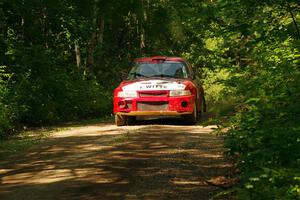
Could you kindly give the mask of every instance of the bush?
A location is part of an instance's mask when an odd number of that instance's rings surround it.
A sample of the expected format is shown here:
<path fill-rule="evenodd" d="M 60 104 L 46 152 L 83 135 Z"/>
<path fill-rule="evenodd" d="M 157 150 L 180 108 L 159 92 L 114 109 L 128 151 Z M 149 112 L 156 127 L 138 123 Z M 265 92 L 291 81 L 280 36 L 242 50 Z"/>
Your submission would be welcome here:
<path fill-rule="evenodd" d="M 4 136 L 6 131 L 11 128 L 12 128 L 12 123 L 14 114 L 10 109 L 10 105 L 8 105 L 7 96 L 8 93 L 7 82 L 10 76 L 9 74 L 5 72 L 5 66 L 0 66 L 0 138 Z"/>
<path fill-rule="evenodd" d="M 269 50 L 263 54 L 263 62 L 264 67 L 253 66 L 245 69 L 243 74 L 233 78 L 237 86 L 237 91 L 236 96 L 242 96 L 247 99 L 239 106 L 239 111 L 233 119 L 231 124 L 231 128 L 227 134 L 226 146 L 230 149 L 229 153 L 237 159 L 238 167 L 242 170 L 241 178 L 243 185 L 239 189 L 238 195 L 240 199 L 284 199 L 291 200 L 300 198 L 300 191 L 299 187 L 300 183 L 300 161 L 299 157 L 300 147 L 300 108 L 299 104 L 300 90 L 300 81 L 298 63 L 293 60 L 294 57 L 299 57 L 298 53 L 294 55 L 289 52 L 297 52 L 296 50 L 292 50 L 292 45 L 284 46 L 288 44 L 282 44 L 287 52 L 278 52 Z M 273 63 L 272 57 L 276 57 L 281 62 Z M 285 57 L 283 53 L 286 53 L 290 55 Z"/>
<path fill-rule="evenodd" d="M 5 95 L 5 89 L 2 84 L 1 86 L 0 84 L 0 137 L 2 137 L 7 129 L 9 128 L 11 124 L 10 125 L 10 121 L 7 115 L 8 111 L 7 113 L 6 105 L 3 102 L 3 98 Z"/>
<path fill-rule="evenodd" d="M 6 78 L 6 81 L 0 85 L 1 98 L 0 103 L 0 110 L 4 110 L 0 115 L 1 120 L 0 125 L 2 132 L 8 128 L 16 127 L 18 124 L 33 125 L 50 124 L 67 121 L 98 117 L 110 113 L 112 107 L 110 90 L 100 85 L 94 77 L 85 75 L 80 69 L 72 65 L 68 65 L 61 56 L 52 50 L 48 50 L 40 46 L 35 46 L 31 48 L 19 47 L 13 51 L 18 57 L 18 64 L 11 65 L 9 69 L 14 74 L 10 79 Z M 24 49 L 22 48 L 26 48 L 26 54 Z"/>
<path fill-rule="evenodd" d="M 17 100 L 17 104 L 22 111 L 20 118 L 20 122 L 30 124 L 55 123 L 65 121 L 98 117 L 109 113 L 111 109 L 111 101 L 107 91 L 100 85 L 99 85 L 95 79 L 88 79 L 78 74 L 69 74 L 67 71 L 61 70 L 59 71 L 53 71 L 48 74 L 48 76 L 41 78 L 33 78 L 31 75 L 23 77 L 23 79 L 20 83 L 16 83 L 17 90 L 15 91 Z"/>
<path fill-rule="evenodd" d="M 204 75 L 203 82 L 205 90 L 205 95 L 209 112 L 211 112 L 217 115 L 218 116 L 223 116 L 232 113 L 235 109 L 236 104 L 237 100 L 234 95 L 234 91 L 235 92 L 233 87 L 226 86 L 226 83 L 231 75 L 229 71 L 226 69 L 220 69 L 218 68 L 214 70 L 203 69 L 204 71 Z"/>

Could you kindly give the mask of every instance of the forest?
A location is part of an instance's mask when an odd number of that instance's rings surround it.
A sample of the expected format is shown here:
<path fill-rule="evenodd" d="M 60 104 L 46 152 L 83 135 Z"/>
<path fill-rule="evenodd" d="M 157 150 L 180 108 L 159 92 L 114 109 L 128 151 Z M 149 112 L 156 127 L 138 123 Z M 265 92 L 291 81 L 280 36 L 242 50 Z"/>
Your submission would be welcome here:
<path fill-rule="evenodd" d="M 252 199 L 300 199 L 300 51 L 300 4 L 299 0 L 162 0 L 0 0 L 0 141 L 26 126 L 39 126 L 99 117 L 109 115 L 112 111 L 112 96 L 113 90 L 128 71 L 134 58 L 159 55 L 184 57 L 192 63 L 204 85 L 209 109 L 220 117 L 225 115 L 229 118 L 224 125 L 228 130 L 225 136 L 227 153 L 236 163 L 240 180 L 238 185 L 226 191 L 243 200 Z"/>

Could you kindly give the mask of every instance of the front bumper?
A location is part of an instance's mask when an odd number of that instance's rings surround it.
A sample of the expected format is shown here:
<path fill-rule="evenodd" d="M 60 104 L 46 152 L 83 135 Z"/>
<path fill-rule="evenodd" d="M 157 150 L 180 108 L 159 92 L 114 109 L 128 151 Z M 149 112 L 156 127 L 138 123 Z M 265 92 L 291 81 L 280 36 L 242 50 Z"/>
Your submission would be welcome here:
<path fill-rule="evenodd" d="M 114 114 L 120 115 L 135 116 L 177 116 L 189 114 L 193 114 L 195 101 L 194 94 L 189 96 L 171 97 L 150 97 L 128 98 L 114 97 Z"/>
<path fill-rule="evenodd" d="M 183 115 L 192 114 L 192 112 L 185 112 L 169 111 L 132 111 L 127 113 L 125 112 L 120 112 L 114 113 L 118 115 L 135 116 L 178 116 Z"/>

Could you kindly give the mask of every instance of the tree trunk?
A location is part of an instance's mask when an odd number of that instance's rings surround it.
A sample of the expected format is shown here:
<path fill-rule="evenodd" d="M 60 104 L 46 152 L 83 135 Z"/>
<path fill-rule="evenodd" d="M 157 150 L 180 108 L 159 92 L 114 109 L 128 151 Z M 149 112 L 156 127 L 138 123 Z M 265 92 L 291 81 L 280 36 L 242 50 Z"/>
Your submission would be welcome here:
<path fill-rule="evenodd" d="M 92 73 L 94 66 L 94 53 L 96 44 L 97 32 L 96 34 L 97 28 L 97 21 L 99 9 L 98 6 L 98 1 L 100 0 L 94 0 L 93 2 L 92 19 L 92 23 L 93 31 L 87 43 L 87 54 L 86 67 L 88 71 L 88 73 Z"/>
<path fill-rule="evenodd" d="M 44 36 L 45 44 L 45 48 L 49 49 L 47 48 L 49 48 L 48 40 L 49 32 L 48 28 L 49 30 L 48 23 L 49 23 L 48 20 L 48 11 L 47 7 L 44 7 L 43 9 L 42 16 L 43 28 Z"/>
<path fill-rule="evenodd" d="M 140 46 L 141 52 L 146 46 L 146 40 L 145 29 L 144 25 L 147 20 L 147 13 L 145 7 L 144 0 L 141 0 L 141 8 L 142 10 L 141 15 L 142 15 L 140 19 Z"/>
<path fill-rule="evenodd" d="M 104 36 L 104 34 L 105 22 L 103 18 L 102 17 L 99 21 L 99 30 L 97 38 L 98 38 L 98 41 L 102 47 Z"/>
<path fill-rule="evenodd" d="M 89 72 L 92 72 L 93 71 L 94 63 L 94 54 L 96 37 L 96 33 L 94 32 L 93 32 L 88 42 L 87 47 L 87 57 L 86 66 Z"/>
<path fill-rule="evenodd" d="M 87 55 L 86 66 L 88 70 L 90 73 L 93 72 L 94 64 L 95 66 L 94 59 L 94 55 L 97 45 L 101 45 L 99 46 L 102 47 L 104 38 L 104 34 L 105 22 L 103 17 L 99 16 L 99 10 L 100 10 L 98 6 L 98 0 L 94 0 L 93 13 L 93 17 L 92 21 L 93 25 L 93 31 L 89 40 L 87 44 Z"/>
<path fill-rule="evenodd" d="M 292 18 L 297 34 L 299 40 L 300 38 L 300 31 L 297 24 L 296 20 L 291 8 L 289 3 L 287 3 L 288 11 L 290 14 Z"/>
<path fill-rule="evenodd" d="M 78 41 L 79 40 L 75 40 L 74 44 L 75 48 L 76 63 L 77 67 L 79 68 L 81 64 L 81 61 L 80 48 Z"/>

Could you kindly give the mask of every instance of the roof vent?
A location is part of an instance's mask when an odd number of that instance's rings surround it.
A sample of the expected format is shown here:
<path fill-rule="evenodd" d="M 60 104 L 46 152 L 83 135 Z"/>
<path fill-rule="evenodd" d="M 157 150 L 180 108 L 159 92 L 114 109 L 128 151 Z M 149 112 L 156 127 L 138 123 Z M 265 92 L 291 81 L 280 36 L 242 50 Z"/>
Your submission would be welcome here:
<path fill-rule="evenodd" d="M 162 56 L 156 56 L 151 59 L 154 61 L 165 61 L 167 58 L 168 57 Z"/>

